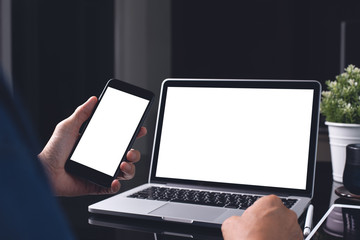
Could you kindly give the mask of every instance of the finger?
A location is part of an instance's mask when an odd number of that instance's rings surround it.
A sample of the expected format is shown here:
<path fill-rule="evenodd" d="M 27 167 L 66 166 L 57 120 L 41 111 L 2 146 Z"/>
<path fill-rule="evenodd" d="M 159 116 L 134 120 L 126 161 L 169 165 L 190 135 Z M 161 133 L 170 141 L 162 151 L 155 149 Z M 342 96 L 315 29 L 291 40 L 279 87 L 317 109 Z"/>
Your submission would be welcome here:
<path fill-rule="evenodd" d="M 126 156 L 127 161 L 132 163 L 136 163 L 136 162 L 140 161 L 141 155 L 141 153 L 137 150 L 132 149 L 129 151 L 128 152 Z"/>
<path fill-rule="evenodd" d="M 121 162 L 120 169 L 121 171 L 119 175 L 118 174 L 118 179 L 121 180 L 128 180 L 133 178 L 135 174 L 135 169 L 136 169 L 134 164 L 127 162 L 123 162 L 122 164 Z"/>
<path fill-rule="evenodd" d="M 120 188 L 120 183 L 116 183 L 118 184 L 112 182 L 111 187 L 106 187 L 95 184 L 89 181 L 82 178 L 80 178 L 74 177 L 75 182 L 74 187 L 76 185 L 75 189 L 72 191 L 75 193 L 68 196 L 74 196 L 91 195 L 110 194 L 117 192 Z M 119 181 L 115 180 L 113 180 L 117 182 Z"/>
<path fill-rule="evenodd" d="M 233 238 L 230 236 L 234 236 L 238 233 L 236 231 L 238 228 L 240 224 L 241 226 L 241 218 L 238 216 L 232 216 L 224 221 L 221 227 L 221 229 L 223 236 L 224 239 L 229 239 Z"/>
<path fill-rule="evenodd" d="M 92 185 L 90 186 L 87 192 L 87 194 L 95 195 L 106 194 L 112 194 L 116 193 L 120 190 L 121 186 L 120 182 L 116 179 L 111 183 L 111 186 L 107 188 L 102 186 L 97 185 L 92 183 L 87 183 Z"/>
<path fill-rule="evenodd" d="M 74 126 L 75 127 L 79 129 L 86 120 L 90 117 L 97 102 L 97 98 L 93 96 L 94 97 L 90 97 L 84 104 L 80 105 L 70 117 L 70 118 L 73 122 Z"/>
<path fill-rule="evenodd" d="M 267 206 L 265 207 L 281 206 L 283 205 L 281 199 L 275 195 L 268 195 L 263 197 L 262 197 L 255 202 L 254 204 L 258 205 Z"/>
<path fill-rule="evenodd" d="M 117 193 L 120 189 L 121 185 L 119 181 L 118 180 L 114 180 L 111 185 L 111 192 L 113 193 Z"/>
<path fill-rule="evenodd" d="M 137 139 L 142 137 L 146 135 L 147 133 L 147 129 L 145 127 L 141 127 L 141 128 L 137 136 Z"/>

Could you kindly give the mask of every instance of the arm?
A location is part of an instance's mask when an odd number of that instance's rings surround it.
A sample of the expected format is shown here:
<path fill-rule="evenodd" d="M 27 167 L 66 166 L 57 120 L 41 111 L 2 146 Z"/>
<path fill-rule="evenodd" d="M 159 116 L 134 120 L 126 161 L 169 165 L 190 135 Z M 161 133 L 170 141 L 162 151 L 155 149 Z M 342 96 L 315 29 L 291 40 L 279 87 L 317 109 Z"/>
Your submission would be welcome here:
<path fill-rule="evenodd" d="M 44 167 L 50 180 L 51 184 L 56 195 L 67 196 L 71 196 L 91 194 L 105 194 L 116 193 L 120 188 L 120 184 L 119 180 L 131 179 L 135 173 L 135 165 L 133 164 L 140 160 L 140 152 L 132 149 L 127 154 L 127 162 L 123 162 L 120 166 L 121 172 L 117 179 L 112 182 L 111 188 L 105 188 L 92 183 L 84 179 L 78 178 L 67 173 L 64 168 L 65 163 L 75 143 L 79 136 L 79 130 L 81 126 L 90 116 L 97 101 L 97 97 L 91 97 L 87 102 L 77 108 L 75 112 L 69 117 L 58 124 L 55 129 L 50 139 L 43 150 L 38 156 Z M 138 134 L 138 138 L 146 135 L 146 128 L 143 127 Z"/>
<path fill-rule="evenodd" d="M 303 236 L 295 213 L 285 207 L 280 199 L 273 195 L 262 197 L 246 210 L 242 216 L 234 216 L 224 221 L 221 229 L 225 240 L 265 240 L 269 239 L 286 240 L 303 240 Z"/>

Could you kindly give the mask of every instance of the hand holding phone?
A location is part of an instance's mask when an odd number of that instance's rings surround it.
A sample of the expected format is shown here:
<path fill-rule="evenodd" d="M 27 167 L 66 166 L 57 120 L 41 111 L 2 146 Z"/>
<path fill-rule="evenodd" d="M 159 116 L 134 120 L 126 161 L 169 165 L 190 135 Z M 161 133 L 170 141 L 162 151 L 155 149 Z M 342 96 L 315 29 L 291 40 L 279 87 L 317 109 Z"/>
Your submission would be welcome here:
<path fill-rule="evenodd" d="M 144 89 L 129 84 L 118 80 L 112 79 L 106 85 L 99 99 L 98 103 L 83 132 L 70 155 L 65 167 L 66 170 L 71 173 L 87 179 L 99 185 L 109 187 L 118 174 L 120 163 L 126 158 L 126 154 L 130 149 L 134 141 L 149 110 L 154 97 L 153 93 Z"/>

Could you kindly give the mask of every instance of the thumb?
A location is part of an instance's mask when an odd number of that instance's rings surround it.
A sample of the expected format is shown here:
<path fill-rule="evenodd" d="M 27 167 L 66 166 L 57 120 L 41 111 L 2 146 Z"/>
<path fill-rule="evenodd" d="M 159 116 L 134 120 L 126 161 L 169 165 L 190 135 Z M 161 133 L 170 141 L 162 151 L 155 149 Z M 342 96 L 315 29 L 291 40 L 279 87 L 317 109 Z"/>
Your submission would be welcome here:
<path fill-rule="evenodd" d="M 85 121 L 90 117 L 97 102 L 97 98 L 93 96 L 94 97 L 91 97 L 83 104 L 79 106 L 71 116 L 70 119 L 73 123 L 75 125 L 72 125 L 76 128 L 80 129 L 80 128 Z"/>

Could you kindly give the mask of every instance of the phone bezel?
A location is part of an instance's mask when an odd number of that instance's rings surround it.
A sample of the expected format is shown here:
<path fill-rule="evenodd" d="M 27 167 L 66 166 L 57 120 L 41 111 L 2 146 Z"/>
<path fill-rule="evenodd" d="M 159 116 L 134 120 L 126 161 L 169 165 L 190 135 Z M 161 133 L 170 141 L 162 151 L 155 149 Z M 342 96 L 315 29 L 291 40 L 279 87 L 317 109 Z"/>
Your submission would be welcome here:
<path fill-rule="evenodd" d="M 81 139 L 82 134 L 76 142 L 71 152 L 65 165 L 66 171 L 77 176 L 84 178 L 96 184 L 106 187 L 110 187 L 112 182 L 116 177 L 120 170 L 120 165 L 126 158 L 126 154 L 130 149 L 134 142 L 149 111 L 154 99 L 154 94 L 150 91 L 116 79 L 110 79 L 106 84 L 91 115 L 84 126 L 82 133 L 86 131 L 89 122 L 96 111 L 97 108 L 100 103 L 102 98 L 105 93 L 107 88 L 111 87 L 116 89 L 145 99 L 149 101 L 145 110 L 124 153 L 122 159 L 119 163 L 117 168 L 113 176 L 104 173 L 92 168 L 79 163 L 71 159 L 71 157 Z"/>

